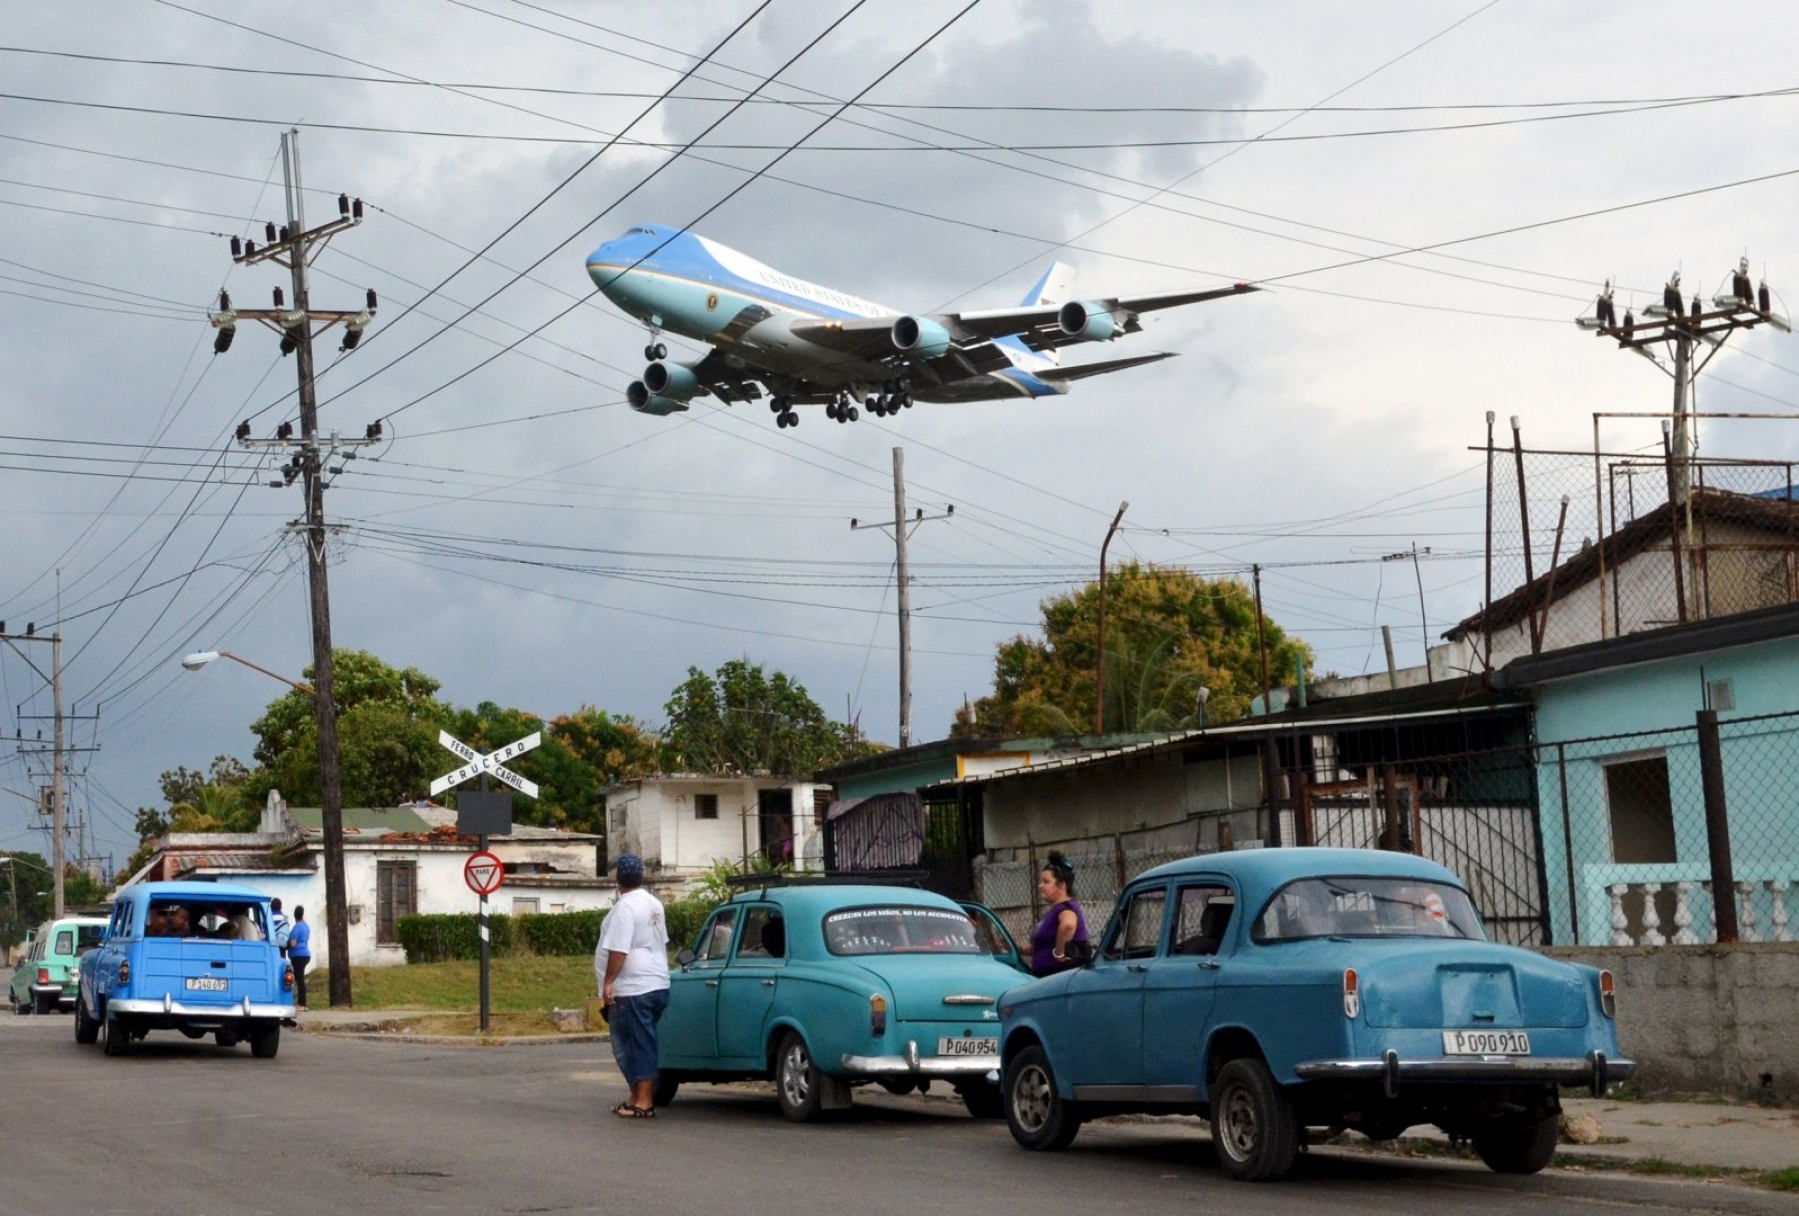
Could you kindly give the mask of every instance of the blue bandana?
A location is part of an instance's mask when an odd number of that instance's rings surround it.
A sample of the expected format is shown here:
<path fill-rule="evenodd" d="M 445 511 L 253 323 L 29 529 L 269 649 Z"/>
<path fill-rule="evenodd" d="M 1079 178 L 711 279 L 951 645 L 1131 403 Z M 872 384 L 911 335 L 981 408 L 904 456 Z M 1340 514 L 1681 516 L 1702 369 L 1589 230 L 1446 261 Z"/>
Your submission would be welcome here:
<path fill-rule="evenodd" d="M 624 853 L 617 858 L 616 871 L 619 879 L 636 879 L 641 880 L 644 874 L 644 865 L 641 857 L 632 853 Z"/>

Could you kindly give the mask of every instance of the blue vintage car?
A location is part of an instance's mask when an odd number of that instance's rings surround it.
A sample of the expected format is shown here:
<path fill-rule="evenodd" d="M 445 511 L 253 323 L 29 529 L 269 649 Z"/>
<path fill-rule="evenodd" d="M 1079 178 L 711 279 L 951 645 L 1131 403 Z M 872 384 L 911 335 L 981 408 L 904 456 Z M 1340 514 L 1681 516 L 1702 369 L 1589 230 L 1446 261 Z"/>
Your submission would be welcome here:
<path fill-rule="evenodd" d="M 293 972 L 272 941 L 269 897 L 251 889 L 207 882 L 161 882 L 130 885 L 118 890 L 103 942 L 81 958 L 74 1035 L 79 1044 L 102 1042 L 107 1055 L 124 1055 L 152 1030 L 175 1030 L 192 1039 L 212 1034 L 219 1045 L 228 1047 L 248 1038 L 254 1057 L 271 1058 L 278 1053 L 282 1023 L 295 1015 Z"/>
<path fill-rule="evenodd" d="M 1209 1115 L 1217 1159 L 1227 1175 L 1251 1181 L 1285 1175 L 1308 1128 L 1350 1129 L 1384 1141 L 1417 1124 L 1433 1124 L 1471 1143 L 1497 1172 L 1531 1173 L 1548 1164 L 1558 1139 L 1561 1085 L 1586 1085 L 1596 1094 L 1636 1069 L 1618 1053 L 1611 974 L 1487 941 L 1466 889 L 1450 870 L 1418 857 L 1377 851 L 1294 848 L 1202 856 L 1154 868 L 1126 887 L 1090 964 L 1012 989 L 1001 1004 L 1004 1108 L 1013 1137 L 1028 1150 L 1064 1149 L 1087 1118 L 1127 1111 Z"/>
<path fill-rule="evenodd" d="M 940 1081 L 953 1085 L 976 1117 L 1000 1117 L 999 1095 L 990 1078 L 998 1064 L 998 997 L 1021 980 L 1016 947 L 991 912 L 924 891 L 897 886 L 816 884 L 761 887 L 741 892 L 712 912 L 672 978 L 669 1004 L 660 1024 L 658 1105 L 671 1101 L 681 1084 L 773 1077 L 782 1114 L 806 1122 L 850 1106 L 852 1085 L 874 1081 L 899 1094 Z"/>

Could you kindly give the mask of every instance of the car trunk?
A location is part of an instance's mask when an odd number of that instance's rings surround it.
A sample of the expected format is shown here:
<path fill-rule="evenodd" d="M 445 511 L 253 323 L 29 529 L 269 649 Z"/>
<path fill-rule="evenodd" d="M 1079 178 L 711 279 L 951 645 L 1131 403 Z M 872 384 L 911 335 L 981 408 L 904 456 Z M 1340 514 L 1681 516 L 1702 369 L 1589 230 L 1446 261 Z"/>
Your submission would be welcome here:
<path fill-rule="evenodd" d="M 246 997 L 257 1003 L 269 1001 L 277 993 L 279 981 L 274 969 L 281 959 L 265 942 L 195 939 L 145 940 L 139 954 L 132 982 L 135 993 L 151 998 L 166 993 L 181 1002 L 224 1005 L 238 1003 Z"/>
<path fill-rule="evenodd" d="M 1569 973 L 1565 965 L 1513 948 L 1465 942 L 1424 950 L 1415 939 L 1406 941 L 1404 952 L 1375 958 L 1358 967 L 1362 1003 L 1369 1026 L 1391 1028 L 1474 1028 L 1580 1027 L 1586 1023 L 1589 1009 L 1583 976 Z"/>

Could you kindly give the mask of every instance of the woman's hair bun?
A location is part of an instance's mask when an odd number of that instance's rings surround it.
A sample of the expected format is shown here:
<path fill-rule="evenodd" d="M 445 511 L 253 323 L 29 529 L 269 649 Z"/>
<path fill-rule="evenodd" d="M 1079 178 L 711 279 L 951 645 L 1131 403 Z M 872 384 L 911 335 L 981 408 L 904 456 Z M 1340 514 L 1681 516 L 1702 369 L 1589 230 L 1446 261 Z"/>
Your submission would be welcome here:
<path fill-rule="evenodd" d="M 1073 875 L 1073 865 L 1064 854 L 1057 850 L 1053 850 L 1048 853 L 1046 867 L 1060 875 Z"/>

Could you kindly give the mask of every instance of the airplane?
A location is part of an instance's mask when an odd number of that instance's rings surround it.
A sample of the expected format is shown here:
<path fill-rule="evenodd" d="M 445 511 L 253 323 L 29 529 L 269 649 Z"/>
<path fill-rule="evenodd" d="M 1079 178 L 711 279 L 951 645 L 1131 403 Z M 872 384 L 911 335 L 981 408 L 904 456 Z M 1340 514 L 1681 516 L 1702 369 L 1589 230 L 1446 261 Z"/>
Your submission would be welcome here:
<path fill-rule="evenodd" d="M 903 314 L 868 301 L 782 273 L 738 251 L 682 229 L 644 223 L 601 245 L 585 259 L 588 273 L 603 295 L 649 328 L 645 373 L 627 388 L 627 402 L 637 412 L 661 417 L 686 410 L 695 396 L 713 396 L 728 404 L 766 398 L 780 428 L 798 425 L 795 405 L 823 404 L 828 418 L 840 423 L 859 420 L 858 396 L 872 415 L 890 416 L 918 401 L 943 402 L 1065 395 L 1074 381 L 1170 358 L 1170 351 L 1061 367 L 1060 348 L 1140 332 L 1143 312 L 1258 291 L 1242 282 L 1224 288 L 1120 297 L 1076 298 L 1069 266 L 1054 261 L 1016 308 L 931 314 Z M 671 361 L 659 335 L 673 332 L 709 345 L 707 355 L 694 362 Z"/>

